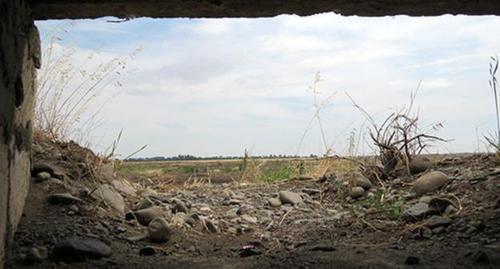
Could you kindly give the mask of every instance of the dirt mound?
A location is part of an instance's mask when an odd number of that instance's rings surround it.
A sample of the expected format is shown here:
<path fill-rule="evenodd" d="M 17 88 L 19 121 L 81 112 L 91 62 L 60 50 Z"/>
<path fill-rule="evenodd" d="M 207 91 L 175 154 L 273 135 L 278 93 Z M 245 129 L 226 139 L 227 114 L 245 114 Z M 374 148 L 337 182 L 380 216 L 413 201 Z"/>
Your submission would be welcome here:
<path fill-rule="evenodd" d="M 426 268 L 494 268 L 500 266 L 500 170 L 495 156 L 481 155 L 450 156 L 433 162 L 433 168 L 447 178 L 418 196 L 413 189 L 417 178 L 429 178 L 427 170 L 409 177 L 398 178 L 384 183 L 346 180 L 339 176 L 318 180 L 295 180 L 271 184 L 242 184 L 235 182 L 216 184 L 200 184 L 188 189 L 182 184 L 175 183 L 167 184 L 158 178 L 145 184 L 117 177 L 111 168 L 103 169 L 103 162 L 92 152 L 73 143 L 54 144 L 43 142 L 34 147 L 34 168 L 33 181 L 26 208 L 7 262 L 9 268 L 260 268 L 406 268 L 411 265 Z M 361 195 L 352 196 L 352 188 L 360 188 Z"/>

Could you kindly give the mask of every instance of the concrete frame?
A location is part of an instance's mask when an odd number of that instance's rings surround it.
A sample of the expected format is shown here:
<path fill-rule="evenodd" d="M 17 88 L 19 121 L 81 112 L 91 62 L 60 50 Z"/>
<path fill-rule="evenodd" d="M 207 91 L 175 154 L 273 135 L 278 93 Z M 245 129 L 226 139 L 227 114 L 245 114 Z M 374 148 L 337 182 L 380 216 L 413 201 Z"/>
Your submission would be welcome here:
<path fill-rule="evenodd" d="M 384 16 L 391 15 L 432 16 L 448 14 L 483 15 L 500 15 L 500 0 L 285 0 L 109 0 L 0 0 L 0 269 L 3 269 L 6 248 L 11 240 L 21 217 L 30 182 L 30 158 L 32 135 L 32 124 L 36 75 L 36 68 L 40 67 L 41 62 L 39 33 L 34 24 L 35 19 L 93 18 L 105 16 L 114 16 L 123 18 L 148 17 L 266 17 L 287 14 L 309 15 L 324 12 L 334 12 L 346 15 L 373 16 Z"/>

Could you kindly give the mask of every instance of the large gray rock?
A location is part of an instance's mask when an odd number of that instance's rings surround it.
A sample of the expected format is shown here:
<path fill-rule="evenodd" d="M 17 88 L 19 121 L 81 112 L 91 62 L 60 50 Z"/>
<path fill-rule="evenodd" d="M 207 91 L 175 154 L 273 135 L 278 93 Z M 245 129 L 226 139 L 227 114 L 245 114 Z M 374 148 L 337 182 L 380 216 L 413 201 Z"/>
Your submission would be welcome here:
<path fill-rule="evenodd" d="M 359 174 L 354 175 L 354 179 L 353 180 L 354 186 L 359 187 L 361 187 L 366 190 L 370 189 L 372 186 L 372 184 L 370 180 L 361 174 L 357 173 Z"/>
<path fill-rule="evenodd" d="M 409 165 L 409 169 L 412 174 L 415 174 L 423 172 L 431 168 L 432 167 L 432 163 L 430 159 L 426 157 L 420 156 L 414 156 L 410 162 Z"/>
<path fill-rule="evenodd" d="M 407 221 L 416 221 L 420 220 L 424 218 L 430 213 L 430 209 L 427 203 L 418 203 L 403 211 L 402 217 Z"/>
<path fill-rule="evenodd" d="M 279 194 L 279 198 L 282 203 L 285 204 L 292 204 L 294 205 L 303 203 L 303 200 L 300 194 L 298 193 L 293 192 L 289 191 L 281 191 L 277 194 Z"/>
<path fill-rule="evenodd" d="M 414 192 L 418 195 L 422 195 L 429 192 L 434 191 L 442 187 L 449 182 L 449 179 L 447 175 L 439 171 L 432 171 L 434 172 L 429 172 L 419 177 L 414 184 L 413 189 Z"/>
<path fill-rule="evenodd" d="M 43 182 L 50 179 L 51 178 L 51 174 L 47 172 L 41 172 L 36 175 L 35 182 Z"/>
<path fill-rule="evenodd" d="M 172 213 L 176 213 L 180 212 L 184 213 L 188 213 L 189 211 L 188 207 L 185 204 L 185 203 L 178 199 L 174 199 L 176 198 L 172 199 L 172 203 L 173 205 L 172 209 Z"/>
<path fill-rule="evenodd" d="M 446 217 L 438 216 L 439 215 L 435 215 L 433 216 L 432 216 L 428 219 L 425 222 L 425 226 L 426 226 L 432 229 L 433 228 L 439 227 L 451 225 L 452 221 L 450 218 Z"/>
<path fill-rule="evenodd" d="M 134 219 L 135 217 L 140 224 L 144 226 L 148 226 L 151 221 L 162 216 L 163 212 L 160 207 L 155 206 L 149 208 L 135 211 L 127 214 L 126 217 L 127 220 Z"/>
<path fill-rule="evenodd" d="M 137 196 L 135 188 L 126 180 L 113 180 L 111 183 L 115 189 L 122 193 L 123 194 L 130 196 Z"/>
<path fill-rule="evenodd" d="M 118 193 L 114 187 L 108 184 L 104 184 L 97 188 L 92 195 L 95 199 L 101 200 L 105 202 L 105 204 L 114 209 L 120 214 L 124 214 L 125 210 L 125 203 L 123 197 Z"/>
<path fill-rule="evenodd" d="M 109 246 L 102 242 L 98 240 L 94 239 L 87 239 L 71 238 L 58 243 L 54 246 L 53 253 L 54 258 L 59 259 L 80 259 L 89 258 L 96 259 L 104 257 L 108 257 L 112 255 L 112 250 Z"/>
<path fill-rule="evenodd" d="M 68 193 L 56 193 L 54 194 L 50 194 L 47 199 L 48 202 L 52 204 L 62 204 L 66 205 L 80 203 L 83 201 L 81 199 L 72 195 Z"/>
<path fill-rule="evenodd" d="M 351 189 L 350 196 L 354 199 L 362 197 L 365 193 L 365 189 L 362 187 L 356 186 L 358 187 L 354 187 Z"/>
<path fill-rule="evenodd" d="M 280 207 L 282 204 L 281 200 L 277 198 L 270 198 L 269 200 L 268 198 L 268 202 L 270 206 L 275 207 Z"/>
<path fill-rule="evenodd" d="M 148 237 L 151 241 L 158 242 L 167 242 L 171 237 L 173 233 L 173 232 L 168 225 L 168 223 L 162 218 L 156 218 L 150 222 L 147 228 L 148 232 Z"/>

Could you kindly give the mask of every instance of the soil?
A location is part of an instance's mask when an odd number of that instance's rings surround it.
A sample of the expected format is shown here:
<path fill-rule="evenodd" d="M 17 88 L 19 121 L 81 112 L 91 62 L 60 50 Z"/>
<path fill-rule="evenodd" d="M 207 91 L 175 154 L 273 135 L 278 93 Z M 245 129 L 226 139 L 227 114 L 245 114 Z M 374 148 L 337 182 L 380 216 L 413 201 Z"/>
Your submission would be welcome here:
<path fill-rule="evenodd" d="M 23 217 L 9 251 L 7 268 L 261 268 L 500 268 L 500 171 L 496 157 L 489 155 L 462 155 L 443 158 L 430 169 L 442 171 L 451 178 L 451 182 L 437 191 L 425 195 L 446 198 L 456 206 L 457 212 L 450 214 L 451 224 L 435 231 L 425 227 L 425 220 L 407 222 L 401 216 L 401 211 L 420 200 L 411 191 L 412 185 L 418 175 L 384 182 L 385 191 L 375 185 L 363 198 L 351 199 L 338 178 L 321 182 L 317 180 L 296 180 L 272 184 L 242 184 L 235 182 L 186 187 L 176 183 L 166 186 L 158 182 L 148 186 L 133 184 L 138 196 L 124 196 L 128 208 L 133 209 L 144 197 L 144 190 L 149 188 L 149 196 L 164 201 L 166 219 L 175 233 L 167 243 L 154 243 L 147 239 L 132 241 L 134 236 L 147 234 L 147 229 L 133 220 L 129 220 L 89 196 L 81 196 L 84 201 L 76 209 L 67 205 L 54 205 L 46 203 L 49 193 L 70 192 L 78 196 L 78 190 L 103 181 L 76 182 L 69 177 L 62 183 L 52 180 L 32 184 Z M 111 257 L 70 262 L 57 259 L 50 254 L 54 245 L 62 240 L 75 236 L 81 238 L 96 238 L 109 245 L 114 250 Z M 202 225 L 174 224 L 175 215 L 168 210 L 169 201 L 172 197 L 185 202 L 191 213 L 195 212 L 215 222 L 219 231 L 213 234 Z M 299 193 L 311 189 L 320 192 L 310 194 L 303 205 L 272 207 L 266 202 L 280 191 L 287 190 Z M 28 262 L 23 254 L 31 247 L 45 247 L 49 252 L 49 257 L 36 262 Z M 249 208 L 247 215 L 256 218 L 257 223 L 243 221 L 242 216 L 229 214 L 243 205 Z M 143 247 L 151 247 L 155 253 L 150 256 L 140 255 Z M 239 199 L 241 204 L 228 204 L 229 199 Z M 380 204 L 380 193 L 384 193 L 384 202 Z M 151 195 L 151 190 L 158 192 Z"/>

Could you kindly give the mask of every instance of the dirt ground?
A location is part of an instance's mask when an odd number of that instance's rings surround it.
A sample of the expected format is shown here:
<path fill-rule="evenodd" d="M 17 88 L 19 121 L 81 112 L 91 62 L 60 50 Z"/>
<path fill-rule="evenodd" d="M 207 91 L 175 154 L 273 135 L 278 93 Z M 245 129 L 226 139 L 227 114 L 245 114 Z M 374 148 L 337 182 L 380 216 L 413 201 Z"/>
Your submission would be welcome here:
<path fill-rule="evenodd" d="M 242 184 L 233 182 L 191 185 L 189 189 L 184 185 L 176 183 L 165 185 L 157 180 L 145 185 L 136 178 L 129 179 L 136 195 L 123 194 L 126 210 L 134 210 L 146 197 L 161 209 L 174 235 L 166 242 L 156 243 L 140 236 L 147 234 L 147 228 L 133 219 L 128 220 L 104 203 L 89 196 L 79 196 L 83 201 L 76 206 L 48 204 L 47 198 L 50 194 L 68 192 L 78 196 L 83 188 L 95 185 L 65 179 L 61 182 L 53 179 L 32 184 L 23 217 L 8 254 L 7 268 L 268 268 L 500 268 L 500 170 L 497 157 L 489 155 L 444 156 L 429 169 L 444 172 L 450 179 L 449 183 L 436 191 L 425 193 L 424 198 L 413 195 L 412 190 L 415 179 L 425 172 L 411 176 L 385 181 L 383 189 L 377 182 L 360 198 L 351 198 L 340 178 L 327 179 L 321 182 L 317 179 L 297 180 L 264 184 Z M 86 258 L 75 260 L 54 256 L 52 250 L 58 242 L 73 237 L 98 239 L 112 248 L 112 256 L 98 259 Z M 456 210 L 445 216 L 450 222 L 440 226 L 428 228 L 429 217 L 408 221 L 403 212 L 418 202 L 437 197 L 450 202 Z M 277 197 L 280 190 L 303 194 L 303 203 L 292 205 L 287 204 L 272 206 L 268 199 Z M 32 248 L 47 250 L 48 255 L 35 260 L 26 256 Z M 182 201 L 188 212 L 175 212 L 174 199 Z M 203 217 L 207 222 L 187 223 L 187 218 L 193 214 Z M 215 230 L 209 229 L 207 223 L 212 223 Z"/>

